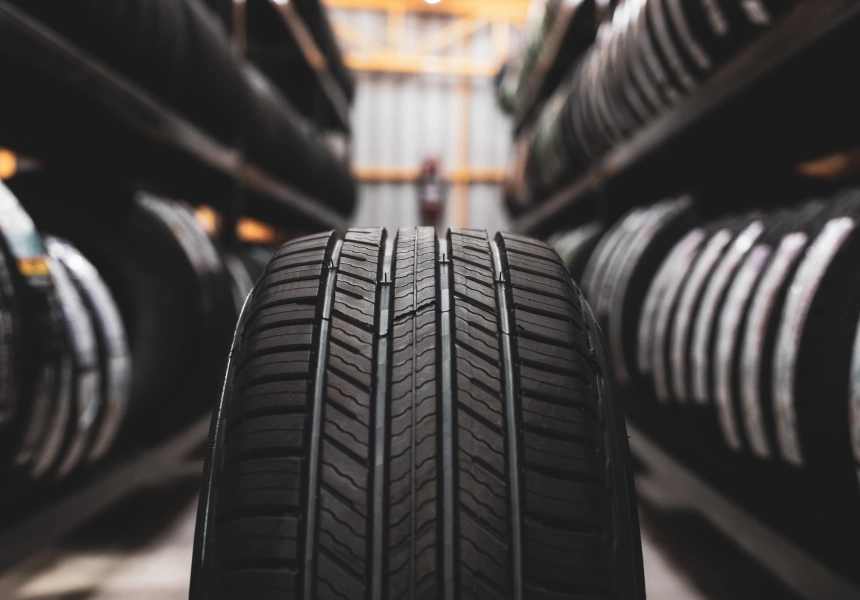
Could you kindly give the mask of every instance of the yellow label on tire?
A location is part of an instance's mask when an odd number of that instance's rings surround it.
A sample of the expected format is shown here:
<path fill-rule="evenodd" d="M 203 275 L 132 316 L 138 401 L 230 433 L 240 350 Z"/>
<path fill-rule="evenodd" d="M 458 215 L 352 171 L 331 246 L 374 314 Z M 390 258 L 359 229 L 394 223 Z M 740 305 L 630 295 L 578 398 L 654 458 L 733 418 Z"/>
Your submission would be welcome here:
<path fill-rule="evenodd" d="M 38 256 L 34 257 L 22 258 L 18 260 L 18 269 L 21 274 L 26 277 L 35 276 L 44 276 L 50 274 L 50 269 L 45 257 Z"/>

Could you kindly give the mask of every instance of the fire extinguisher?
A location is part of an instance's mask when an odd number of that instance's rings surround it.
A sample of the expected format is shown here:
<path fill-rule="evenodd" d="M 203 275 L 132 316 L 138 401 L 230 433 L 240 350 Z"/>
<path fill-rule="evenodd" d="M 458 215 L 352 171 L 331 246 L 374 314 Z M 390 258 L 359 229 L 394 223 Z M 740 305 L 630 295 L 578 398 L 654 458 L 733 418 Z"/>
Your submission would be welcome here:
<path fill-rule="evenodd" d="M 428 158 L 422 162 L 418 185 L 418 198 L 422 225 L 437 225 L 444 211 L 445 198 L 447 185 L 440 175 L 440 160 L 436 158 Z"/>

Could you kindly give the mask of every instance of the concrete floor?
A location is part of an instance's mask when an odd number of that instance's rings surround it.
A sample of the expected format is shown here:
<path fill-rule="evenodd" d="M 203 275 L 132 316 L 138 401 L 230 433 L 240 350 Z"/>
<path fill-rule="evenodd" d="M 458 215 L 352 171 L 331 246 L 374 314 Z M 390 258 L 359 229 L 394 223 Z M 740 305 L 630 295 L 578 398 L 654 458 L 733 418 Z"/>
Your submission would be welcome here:
<path fill-rule="evenodd" d="M 92 522 L 54 548 L 44 550 L 0 576 L 0 599 L 9 600 L 185 600 L 187 595 L 198 481 L 189 480 L 138 494 Z M 792 595 L 703 522 L 683 514 L 662 514 L 644 505 L 640 511 L 642 526 L 644 559 L 648 597 L 653 600 L 795 600 Z"/>
<path fill-rule="evenodd" d="M 40 552 L 0 576 L 0 599 L 11 600 L 187 600 L 199 480 L 195 478 L 166 487 L 147 490 L 127 500 L 90 523 L 55 547 Z"/>

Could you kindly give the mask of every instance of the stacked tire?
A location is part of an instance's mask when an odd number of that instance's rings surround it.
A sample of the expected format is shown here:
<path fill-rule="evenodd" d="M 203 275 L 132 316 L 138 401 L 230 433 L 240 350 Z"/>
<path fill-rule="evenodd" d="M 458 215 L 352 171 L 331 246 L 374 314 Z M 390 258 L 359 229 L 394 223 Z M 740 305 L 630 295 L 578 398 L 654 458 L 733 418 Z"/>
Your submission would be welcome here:
<path fill-rule="evenodd" d="M 73 210 L 53 196 L 57 189 L 42 175 L 9 182 L 32 210 L 40 230 L 11 190 L 0 186 L 0 322 L 0 402 L 3 432 L 2 465 L 13 502 L 23 497 L 19 488 L 37 481 L 56 483 L 85 472 L 116 450 L 146 444 L 202 414 L 217 400 L 232 328 L 253 281 L 238 257 L 225 257 L 203 231 L 188 205 L 140 193 L 118 212 L 107 216 L 98 205 L 79 204 Z"/>
<path fill-rule="evenodd" d="M 611 18 L 599 26 L 595 42 L 573 68 L 572 76 L 558 89 L 547 103 L 530 136 L 530 146 L 520 162 L 527 165 L 525 172 L 526 185 L 519 188 L 519 195 L 511 198 L 508 204 L 517 212 L 543 200 L 618 144 L 694 91 L 724 62 L 770 26 L 795 3 L 790 1 L 780 2 L 718 0 L 710 2 L 683 2 L 679 0 L 634 0 L 618 4 Z"/>
<path fill-rule="evenodd" d="M 591 255 L 581 285 L 606 333 L 619 378 L 629 391 L 627 408 L 632 417 L 669 444 L 736 498 L 753 506 L 850 576 L 849 560 L 836 547 L 860 549 L 856 541 L 860 526 L 855 508 L 860 496 L 857 480 L 860 439 L 858 368 L 860 361 L 860 282 L 855 273 L 860 256 L 860 192 L 848 189 L 826 200 L 813 200 L 788 208 L 701 221 L 689 199 L 672 200 L 633 210 L 611 226 Z M 814 526 L 798 517 L 811 511 L 823 516 Z M 653 222 L 664 235 L 662 243 L 648 233 Z M 667 218 L 667 209 L 686 200 L 688 204 Z"/>
<path fill-rule="evenodd" d="M 3 292 L 3 441 L 2 468 L 25 480 L 61 480 L 74 471 L 101 460 L 115 442 L 128 402 L 130 358 L 125 329 L 113 297 L 93 265 L 70 244 L 55 238 L 42 238 L 29 216 L 9 189 L 0 185 L 0 224 L 2 259 L 0 269 Z"/>
<path fill-rule="evenodd" d="M 65 2 L 50 0 L 13 0 L 21 7 L 67 38 L 124 75 L 225 144 L 240 149 L 252 162 L 341 213 L 349 215 L 355 204 L 355 190 L 348 168 L 327 147 L 322 136 L 287 100 L 269 80 L 236 53 L 222 25 L 201 0 L 130 0 L 120 3 L 101 0 L 72 0 Z"/>
<path fill-rule="evenodd" d="M 604 232 L 604 227 L 600 222 L 594 221 L 579 226 L 571 230 L 558 233 L 553 236 L 546 242 L 557 252 L 573 281 L 579 282 L 583 274 L 589 259 Z"/>

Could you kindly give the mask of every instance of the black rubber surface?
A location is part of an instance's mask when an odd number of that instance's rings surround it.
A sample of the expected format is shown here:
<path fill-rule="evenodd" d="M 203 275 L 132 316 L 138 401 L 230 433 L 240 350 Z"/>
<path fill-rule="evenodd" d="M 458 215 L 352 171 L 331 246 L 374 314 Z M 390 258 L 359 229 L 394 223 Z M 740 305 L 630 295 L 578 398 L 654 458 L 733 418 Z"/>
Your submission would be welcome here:
<path fill-rule="evenodd" d="M 599 221 L 592 221 L 569 231 L 563 232 L 548 240 L 548 244 L 556 250 L 574 282 L 578 282 L 581 278 L 585 269 L 587 262 L 600 240 L 604 231 L 604 227 Z"/>
<path fill-rule="evenodd" d="M 253 245 L 241 246 L 237 251 L 237 256 L 243 263 L 246 268 L 251 279 L 255 282 L 261 277 L 273 254 L 274 249 L 267 246 Z"/>
<path fill-rule="evenodd" d="M 305 24 L 311 32 L 321 51 L 325 56 L 328 68 L 341 87 L 348 100 L 353 101 L 355 94 L 356 83 L 354 76 L 344 63 L 341 55 L 341 51 L 328 18 L 328 13 L 321 0 L 296 0 L 295 5 L 296 10 Z"/>
<path fill-rule="evenodd" d="M 501 234 L 490 240 L 482 230 L 453 230 L 440 242 L 432 228 L 401 229 L 393 241 L 380 229 L 351 229 L 342 241 L 332 232 L 289 242 L 278 250 L 248 300 L 236 331 L 223 399 L 214 414 L 197 530 L 191 598 L 204 598 L 644 598 L 640 543 L 625 429 L 601 337 L 590 310 L 552 249 L 525 237 Z"/>

